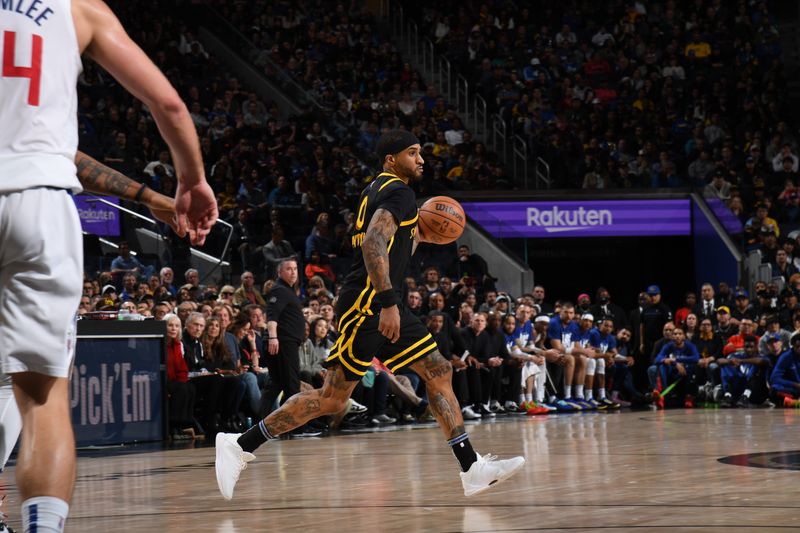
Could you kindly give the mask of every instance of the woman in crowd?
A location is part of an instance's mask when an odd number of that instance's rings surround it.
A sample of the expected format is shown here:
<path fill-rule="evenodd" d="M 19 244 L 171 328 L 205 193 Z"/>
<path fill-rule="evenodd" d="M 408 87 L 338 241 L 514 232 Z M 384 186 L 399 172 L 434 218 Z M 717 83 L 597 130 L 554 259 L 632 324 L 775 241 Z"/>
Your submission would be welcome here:
<path fill-rule="evenodd" d="M 328 337 L 328 321 L 321 317 L 314 320 L 307 328 L 308 334 L 308 338 L 301 347 L 300 358 L 300 376 L 301 380 L 312 385 L 315 389 L 322 386 L 326 370 L 321 364 L 327 359 L 333 344 Z"/>
<path fill-rule="evenodd" d="M 195 399 L 195 388 L 189 383 L 188 374 L 188 368 L 184 359 L 183 348 L 181 341 L 181 321 L 175 314 L 168 314 L 164 318 L 167 324 L 167 391 L 169 398 L 169 423 L 172 439 L 186 439 L 195 437 L 193 418 Z"/>

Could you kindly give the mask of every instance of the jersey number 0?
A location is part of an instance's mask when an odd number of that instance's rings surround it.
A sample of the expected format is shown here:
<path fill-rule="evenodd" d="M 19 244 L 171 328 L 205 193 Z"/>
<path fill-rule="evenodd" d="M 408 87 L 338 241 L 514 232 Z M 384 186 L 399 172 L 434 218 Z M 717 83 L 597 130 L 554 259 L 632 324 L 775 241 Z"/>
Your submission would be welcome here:
<path fill-rule="evenodd" d="M 39 106 L 41 78 L 41 72 L 43 40 L 41 36 L 34 34 L 32 37 L 32 44 L 31 63 L 29 67 L 18 66 L 14 63 L 16 43 L 16 32 L 9 31 L 5 31 L 3 37 L 2 76 L 8 78 L 29 78 L 29 84 L 28 97 L 27 104 L 33 106 Z"/>

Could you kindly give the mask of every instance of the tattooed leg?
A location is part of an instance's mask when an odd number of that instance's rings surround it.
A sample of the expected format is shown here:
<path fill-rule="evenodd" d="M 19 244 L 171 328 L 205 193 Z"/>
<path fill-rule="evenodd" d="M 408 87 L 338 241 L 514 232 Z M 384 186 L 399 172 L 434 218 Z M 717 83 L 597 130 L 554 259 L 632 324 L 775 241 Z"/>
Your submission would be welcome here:
<path fill-rule="evenodd" d="M 341 411 L 358 381 L 347 381 L 341 367 L 337 365 L 327 372 L 325 381 L 321 389 L 315 389 L 293 395 L 278 409 L 265 418 L 265 424 L 270 434 L 276 436 L 285 433 L 303 425 L 310 420 Z"/>
<path fill-rule="evenodd" d="M 464 425 L 460 407 L 452 389 L 452 364 L 437 351 L 436 351 L 410 366 L 426 383 L 430 408 L 448 440 L 465 433 Z"/>

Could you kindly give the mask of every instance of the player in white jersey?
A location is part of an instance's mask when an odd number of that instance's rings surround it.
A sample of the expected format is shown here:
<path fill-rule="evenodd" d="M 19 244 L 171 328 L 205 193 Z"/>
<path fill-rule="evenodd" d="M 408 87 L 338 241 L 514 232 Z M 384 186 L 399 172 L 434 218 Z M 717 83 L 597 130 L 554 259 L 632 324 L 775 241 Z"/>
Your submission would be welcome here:
<path fill-rule="evenodd" d="M 85 192 L 114 196 L 121 199 L 139 202 L 149 208 L 155 218 L 170 225 L 177 233 L 178 229 L 175 217 L 174 200 L 152 190 L 145 185 L 136 182 L 79 151 L 76 156 L 77 176 Z M 0 474 L 4 470 L 22 429 L 22 420 L 14 397 L 10 375 L 0 375 L 0 426 L 2 430 L 0 437 Z M 10 530 L 5 521 L 5 514 L 0 511 L 0 533 Z M 6 495 L 0 491 L 0 505 Z"/>
<path fill-rule="evenodd" d="M 171 150 L 179 180 L 175 203 L 179 235 L 188 233 L 194 244 L 202 244 L 218 215 L 214 196 L 205 179 L 196 132 L 186 107 L 162 73 L 130 39 L 111 10 L 101 0 L 23 0 L 0 4 L 0 30 L 2 47 L 0 77 L 0 229 L 0 372 L 12 375 L 13 390 L 22 418 L 22 438 L 16 471 L 17 485 L 21 496 L 24 531 L 63 531 L 75 477 L 75 450 L 69 410 L 68 377 L 71 350 L 74 344 L 73 319 L 80 297 L 83 265 L 80 227 L 77 212 L 68 192 L 80 191 L 74 162 L 77 146 L 77 77 L 80 71 L 80 54 L 86 52 L 148 107 Z"/>

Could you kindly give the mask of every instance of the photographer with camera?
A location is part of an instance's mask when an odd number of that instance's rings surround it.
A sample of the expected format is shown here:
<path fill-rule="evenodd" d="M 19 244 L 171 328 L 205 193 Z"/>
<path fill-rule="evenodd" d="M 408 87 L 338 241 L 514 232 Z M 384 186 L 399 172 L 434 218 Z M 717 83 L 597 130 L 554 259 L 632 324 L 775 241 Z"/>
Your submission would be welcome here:
<path fill-rule="evenodd" d="M 471 254 L 469 246 L 461 244 L 458 248 L 458 256 L 451 265 L 448 271 L 452 278 L 459 280 L 459 283 L 469 288 L 473 288 L 479 296 L 483 295 L 484 291 L 494 289 L 494 283 L 496 279 L 489 275 L 487 263 L 482 257 L 476 254 Z"/>

